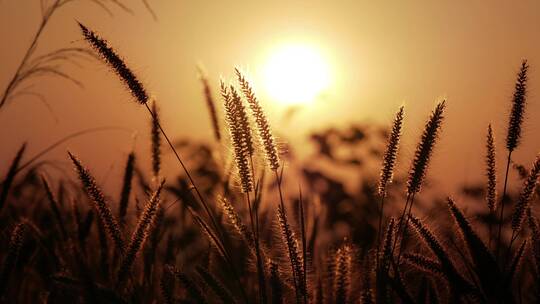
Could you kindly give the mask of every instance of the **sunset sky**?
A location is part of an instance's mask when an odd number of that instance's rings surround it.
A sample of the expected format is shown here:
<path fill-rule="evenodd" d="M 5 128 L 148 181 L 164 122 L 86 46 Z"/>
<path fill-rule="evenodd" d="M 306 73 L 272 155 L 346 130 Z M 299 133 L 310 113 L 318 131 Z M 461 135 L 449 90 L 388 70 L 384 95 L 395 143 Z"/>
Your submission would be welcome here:
<path fill-rule="evenodd" d="M 528 166 L 540 150 L 540 11 L 540 1 L 388 1 L 383 3 L 376 1 L 197 1 L 149 0 L 158 18 L 157 22 L 138 0 L 124 1 L 133 8 L 134 14 L 128 14 L 111 5 L 113 18 L 90 1 L 75 1 L 57 13 L 42 38 L 37 53 L 68 46 L 85 47 L 77 25 L 78 21 L 95 30 L 122 54 L 160 104 L 165 128 L 176 138 L 187 137 L 199 140 L 211 140 L 212 132 L 196 67 L 200 63 L 210 79 L 218 103 L 219 78 L 231 79 L 236 65 L 247 72 L 262 100 L 278 137 L 300 148 L 307 133 L 330 126 L 345 126 L 353 122 L 371 121 L 390 125 L 393 115 L 400 105 L 405 104 L 404 144 L 399 159 L 400 167 L 406 171 L 424 123 L 437 100 L 447 98 L 448 109 L 440 143 L 436 148 L 430 175 L 446 186 L 482 180 L 485 134 L 488 123 L 494 123 L 501 168 L 504 157 L 504 141 L 515 77 L 522 59 L 528 59 L 530 66 L 529 96 L 522 144 L 515 153 L 515 160 Z M 1 175 L 23 141 L 29 142 L 28 157 L 66 134 L 89 128 L 111 126 L 123 129 L 95 133 L 70 141 L 47 156 L 67 166 L 66 148 L 74 151 L 103 177 L 111 166 L 119 170 L 133 144 L 133 131 L 139 133 L 135 148 L 142 154 L 148 151 L 148 114 L 131 99 L 115 76 L 101 62 L 80 60 L 81 67 L 66 65 L 65 70 L 85 84 L 84 90 L 61 79 L 43 78 L 35 82 L 35 90 L 47 96 L 53 115 L 36 99 L 20 98 L 0 110 Z M 272 91 L 267 75 L 268 64 L 281 50 L 293 47 L 305 48 L 314 54 L 315 61 L 307 61 L 307 66 L 314 62 L 323 67 L 305 75 L 323 83 L 314 101 L 299 104 L 301 110 L 287 123 L 283 119 L 287 104 L 276 99 L 280 92 Z M 0 90 L 4 90 L 38 26 L 40 10 L 38 0 L 0 0 Z M 177 167 L 170 167 L 165 172 L 176 173 Z M 299 80 L 299 87 L 306 86 Z"/>

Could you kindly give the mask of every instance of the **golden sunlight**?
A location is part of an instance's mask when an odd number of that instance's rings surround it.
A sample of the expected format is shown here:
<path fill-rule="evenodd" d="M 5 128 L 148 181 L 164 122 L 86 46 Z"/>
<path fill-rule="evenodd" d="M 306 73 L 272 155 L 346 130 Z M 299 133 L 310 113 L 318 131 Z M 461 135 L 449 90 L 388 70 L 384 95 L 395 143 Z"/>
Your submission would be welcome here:
<path fill-rule="evenodd" d="M 278 48 L 270 54 L 263 71 L 264 82 L 268 95 L 277 101 L 286 104 L 293 104 L 308 103 L 314 101 L 323 91 L 329 87 L 330 81 L 330 68 L 320 52 L 315 47 L 306 45 L 287 45 Z"/>

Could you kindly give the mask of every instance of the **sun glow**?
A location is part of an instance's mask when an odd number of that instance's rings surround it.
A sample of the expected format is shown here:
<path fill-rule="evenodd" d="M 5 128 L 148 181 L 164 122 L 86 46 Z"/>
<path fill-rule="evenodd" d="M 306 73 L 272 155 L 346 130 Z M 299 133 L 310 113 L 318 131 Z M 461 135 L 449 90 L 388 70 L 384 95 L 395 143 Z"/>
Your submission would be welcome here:
<path fill-rule="evenodd" d="M 277 49 L 269 56 L 263 72 L 265 86 L 268 94 L 277 101 L 286 104 L 293 104 L 308 103 L 313 101 L 322 93 L 327 89 L 330 84 L 330 70 L 326 61 L 318 50 L 314 47 L 303 45 L 288 45 Z"/>

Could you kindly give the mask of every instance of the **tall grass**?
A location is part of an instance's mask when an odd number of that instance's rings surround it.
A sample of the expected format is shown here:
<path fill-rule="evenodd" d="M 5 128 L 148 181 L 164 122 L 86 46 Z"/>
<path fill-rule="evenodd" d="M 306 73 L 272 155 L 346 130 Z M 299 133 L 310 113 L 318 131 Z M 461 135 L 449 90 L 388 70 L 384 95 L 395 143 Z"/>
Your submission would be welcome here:
<path fill-rule="evenodd" d="M 219 162 L 212 171 L 197 165 L 196 158 L 213 152 L 203 149 L 196 150 L 195 157 L 180 158 L 180 145 L 175 145 L 164 129 L 155 100 L 116 50 L 89 28 L 80 24 L 82 36 L 125 85 L 137 104 L 144 106 L 149 112 L 151 167 L 147 172 L 138 165 L 142 162 L 135 149 L 127 155 L 116 201 L 104 193 L 88 167 L 72 153 L 68 152 L 76 174 L 61 179 L 50 172 L 34 173 L 35 167 L 28 166 L 26 176 L 19 176 L 25 145 L 19 149 L 2 182 L 1 202 L 0 300 L 15 303 L 44 301 L 48 303 L 299 303 L 507 303 L 536 302 L 540 293 L 540 232 L 534 209 L 540 171 L 540 157 L 536 158 L 524 176 L 511 216 L 504 218 L 505 196 L 516 188 L 507 181 L 511 155 L 521 141 L 528 65 L 523 61 L 516 85 L 507 137 L 508 161 L 501 203 L 497 203 L 494 129 L 489 125 L 486 140 L 486 189 L 481 206 L 492 217 L 499 210 L 497 243 L 491 247 L 491 226 L 488 236 L 464 203 L 448 198 L 437 218 L 429 218 L 424 208 L 413 208 L 415 198 L 421 191 L 443 124 L 446 101 L 438 102 L 426 123 L 404 184 L 399 177 L 397 156 L 403 127 L 404 107 L 397 110 L 386 144 L 377 186 L 362 200 L 354 196 L 345 197 L 364 208 L 367 214 L 374 205 L 372 218 L 343 229 L 328 211 L 342 201 L 315 196 L 312 185 L 305 192 L 304 181 L 293 180 L 299 186 L 298 196 L 289 191 L 288 175 L 262 102 L 258 99 L 253 86 L 239 69 L 234 70 L 236 84 L 221 83 L 222 112 L 212 98 L 212 88 L 206 76 L 201 78 L 215 140 L 230 150 L 233 166 Z M 169 146 L 180 166 L 178 184 L 162 181 L 163 159 L 169 156 L 161 151 L 162 137 Z M 354 230 L 366 230 L 377 237 L 363 243 L 351 236 Z M 383 210 L 385 202 L 401 206 L 402 210 Z M 227 123 L 229 137 L 221 133 L 221 119 Z M 504 249 L 508 258 L 498 260 L 498 253 Z M 507 243 L 504 232 L 513 234 Z M 171 200 L 171 193 L 177 194 L 178 200 Z M 167 111 L 163 101 L 159 111 Z M 268 172 L 274 177 L 265 179 Z"/>

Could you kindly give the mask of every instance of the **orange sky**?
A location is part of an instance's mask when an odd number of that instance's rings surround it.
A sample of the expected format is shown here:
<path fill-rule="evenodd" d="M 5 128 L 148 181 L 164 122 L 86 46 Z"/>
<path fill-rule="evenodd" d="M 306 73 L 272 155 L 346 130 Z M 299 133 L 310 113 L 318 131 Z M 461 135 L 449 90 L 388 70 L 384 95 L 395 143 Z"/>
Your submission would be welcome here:
<path fill-rule="evenodd" d="M 438 98 L 448 98 L 448 111 L 440 143 L 436 149 L 431 176 L 445 184 L 469 182 L 482 178 L 485 130 L 489 122 L 494 123 L 501 165 L 507 119 L 515 74 L 522 58 L 527 58 L 531 64 L 529 101 L 522 145 L 514 155 L 518 162 L 529 164 L 540 149 L 540 93 L 540 42 L 538 34 L 540 27 L 540 1 L 388 1 L 382 6 L 376 1 L 150 1 L 159 19 L 156 23 L 138 1 L 132 0 L 135 16 L 116 10 L 113 19 L 89 1 L 76 1 L 56 15 L 42 39 L 38 53 L 58 47 L 83 45 L 75 20 L 79 20 L 109 40 L 126 59 L 161 104 L 165 128 L 175 136 L 210 139 L 212 134 L 195 65 L 201 61 L 216 88 L 219 76 L 231 77 L 234 65 L 255 73 L 260 69 L 269 50 L 279 43 L 298 42 L 318 45 L 328 59 L 334 74 L 333 84 L 325 94 L 325 98 L 312 107 L 304 109 L 287 125 L 280 125 L 281 107 L 262 96 L 278 134 L 288 133 L 283 139 L 295 143 L 310 130 L 366 120 L 389 124 L 399 104 L 406 104 L 405 138 L 400 160 L 401 166 L 406 170 L 423 124 Z M 83 62 L 83 68 L 69 66 L 65 69 L 86 85 L 84 90 L 58 79 L 44 79 L 37 82 L 37 90 L 46 95 L 58 121 L 37 101 L 20 98 L 0 111 L 1 173 L 21 143 L 28 140 L 30 156 L 62 136 L 82 129 L 103 126 L 115 126 L 138 132 L 137 151 L 147 152 L 147 113 L 133 102 L 112 73 L 102 64 Z M 0 63 L 0 89 L 4 88 L 20 60 L 38 24 L 39 9 L 38 0 L 0 0 Z M 65 149 L 69 147 L 98 172 L 101 179 L 113 164 L 112 179 L 121 176 L 121 163 L 132 145 L 131 131 L 109 131 L 87 136 L 71 141 L 48 156 L 67 164 Z M 178 167 L 170 167 L 169 172 L 175 173 Z"/>

